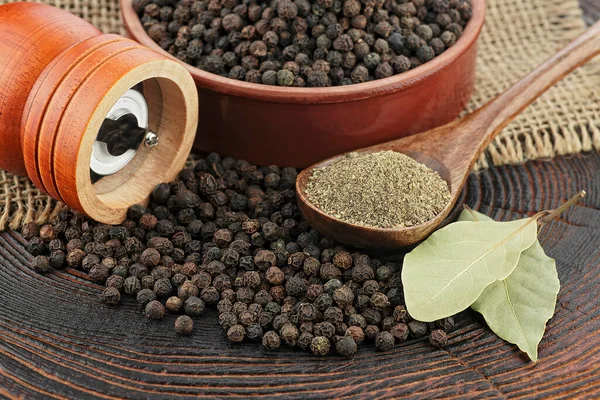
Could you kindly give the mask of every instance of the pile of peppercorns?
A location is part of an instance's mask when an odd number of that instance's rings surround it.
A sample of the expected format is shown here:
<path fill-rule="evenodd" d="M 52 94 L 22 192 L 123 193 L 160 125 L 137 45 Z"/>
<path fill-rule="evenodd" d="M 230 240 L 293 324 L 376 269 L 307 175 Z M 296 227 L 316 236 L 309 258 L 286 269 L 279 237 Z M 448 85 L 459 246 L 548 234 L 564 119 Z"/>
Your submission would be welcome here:
<path fill-rule="evenodd" d="M 471 0 L 276 0 L 269 1 L 250 0 L 134 0 L 133 4 L 148 35 L 164 49 L 184 62 L 209 72 L 234 79 L 270 85 L 302 87 L 321 87 L 354 84 L 384 78 L 407 71 L 431 60 L 442 53 L 459 39 L 472 14 Z"/>
<path fill-rule="evenodd" d="M 192 168 L 183 170 L 175 182 L 159 185 L 154 189 L 149 206 L 134 205 L 129 209 L 127 221 L 117 227 L 94 222 L 75 212 L 64 210 L 49 224 L 39 227 L 34 222 L 22 228 L 22 234 L 28 241 L 28 249 L 33 255 L 32 268 L 40 273 L 67 266 L 85 271 L 94 282 L 106 285 L 100 299 L 109 306 L 116 306 L 124 295 L 135 296 L 145 315 L 152 320 L 161 320 L 166 312 L 180 315 L 175 322 L 175 331 L 184 335 L 192 333 L 195 318 L 199 317 L 206 307 L 216 307 L 219 312 L 219 323 L 231 342 L 260 342 L 269 350 L 285 345 L 311 351 L 318 355 L 327 355 L 334 349 L 339 355 L 352 356 L 363 341 L 373 341 L 378 349 L 385 350 L 412 337 L 425 337 L 429 332 L 432 345 L 445 346 L 446 332 L 454 327 L 453 317 L 429 324 L 412 320 L 404 307 L 399 265 L 383 262 L 358 252 L 352 253 L 312 229 L 300 215 L 296 203 L 294 188 L 297 172 L 294 168 L 258 167 L 245 162 L 210 154 Z"/>

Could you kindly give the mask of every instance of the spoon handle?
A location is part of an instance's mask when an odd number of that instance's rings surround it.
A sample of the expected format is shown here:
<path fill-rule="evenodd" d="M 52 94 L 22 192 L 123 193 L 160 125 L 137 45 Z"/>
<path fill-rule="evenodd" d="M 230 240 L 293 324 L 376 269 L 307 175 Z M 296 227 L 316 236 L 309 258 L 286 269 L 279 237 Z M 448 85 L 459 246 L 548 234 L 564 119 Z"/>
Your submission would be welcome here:
<path fill-rule="evenodd" d="M 571 72 L 591 59 L 595 56 L 600 54 L 600 22 L 598 22 L 552 57 L 532 71 L 513 86 L 472 115 L 471 122 L 485 128 L 480 130 L 482 137 L 481 149 L 485 148 L 497 134 L 528 106 L 551 87 Z"/>

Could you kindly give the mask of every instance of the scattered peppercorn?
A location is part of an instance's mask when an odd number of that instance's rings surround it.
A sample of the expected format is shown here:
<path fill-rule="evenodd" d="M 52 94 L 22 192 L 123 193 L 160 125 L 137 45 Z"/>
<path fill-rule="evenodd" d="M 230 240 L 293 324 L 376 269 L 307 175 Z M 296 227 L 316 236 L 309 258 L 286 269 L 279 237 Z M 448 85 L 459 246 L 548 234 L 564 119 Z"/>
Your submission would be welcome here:
<path fill-rule="evenodd" d="M 112 306 L 117 305 L 120 301 L 120 297 L 121 299 L 120 293 L 118 289 L 114 287 L 108 287 L 104 289 L 104 290 L 101 297 L 102 302 L 108 305 Z"/>
<path fill-rule="evenodd" d="M 203 301 L 197 297 L 191 296 L 184 302 L 183 306 L 186 314 L 192 317 L 196 317 L 202 314 L 204 310 L 205 306 Z"/>
<path fill-rule="evenodd" d="M 167 300 L 165 304 L 165 308 L 170 312 L 174 313 L 178 313 L 181 309 L 183 305 L 183 301 L 179 297 L 175 296 L 170 296 Z"/>
<path fill-rule="evenodd" d="M 165 309 L 161 303 L 157 300 L 153 300 L 148 303 L 145 308 L 145 315 L 150 319 L 155 320 L 159 320 L 163 318 L 165 311 Z"/>
<path fill-rule="evenodd" d="M 310 348 L 313 354 L 320 356 L 324 356 L 328 354 L 331 346 L 328 338 L 323 336 L 314 337 L 311 343 Z"/>
<path fill-rule="evenodd" d="M 438 329 L 431 331 L 430 339 L 430 343 L 434 346 L 440 348 L 444 348 L 447 344 L 447 335 L 445 331 Z"/>
<path fill-rule="evenodd" d="M 348 336 L 344 336 L 339 339 L 335 344 L 336 352 L 340 355 L 346 357 L 352 357 L 356 353 L 357 349 L 357 344 L 353 338 Z"/>
<path fill-rule="evenodd" d="M 394 338 L 390 332 L 384 331 L 376 334 L 375 340 L 375 344 L 378 349 L 384 351 L 386 351 L 390 349 L 394 346 Z"/>
<path fill-rule="evenodd" d="M 144 308 L 152 301 L 156 300 L 156 295 L 152 290 L 148 289 L 142 289 L 137 293 L 136 297 L 137 301 L 140 306 L 140 307 Z"/>
<path fill-rule="evenodd" d="M 181 335 L 190 335 L 193 329 L 193 319 L 186 315 L 183 315 L 178 317 L 175 321 L 174 326 L 176 332 Z"/>
<path fill-rule="evenodd" d="M 261 342 L 266 349 L 278 349 L 282 343 L 321 355 L 335 353 L 348 357 L 353 355 L 362 342 L 372 342 L 381 350 L 438 329 L 453 330 L 455 323 L 452 317 L 428 324 L 412 321 L 403 303 L 399 265 L 347 249 L 322 236 L 303 220 L 296 204 L 294 188 L 297 172 L 294 168 L 260 167 L 212 153 L 196 161 L 194 166 L 182 171 L 175 182 L 157 185 L 148 206 L 131 206 L 124 224 L 112 227 L 89 220 L 76 212 L 65 210 L 43 229 L 29 223 L 22 233 L 30 238 L 27 247 L 33 254 L 31 267 L 43 272 L 63 264 L 82 270 L 94 281 L 104 286 L 99 299 L 109 306 L 133 296 L 149 319 L 162 319 L 166 310 L 179 317 L 174 328 L 178 334 L 185 334 L 196 318 L 201 318 L 205 308 L 217 308 L 218 321 L 228 339 L 235 342 Z M 332 42 L 341 36 L 338 27 L 326 28 L 334 24 L 344 25 L 338 21 L 317 28 Z M 296 71 L 309 64 L 307 57 L 300 55 L 285 70 Z M 322 58 L 310 68 L 323 72 L 329 68 Z M 285 34 L 276 33 L 280 41 L 288 40 Z M 364 41 L 377 42 L 364 36 Z M 267 65 L 273 72 L 277 67 Z"/>
<path fill-rule="evenodd" d="M 39 255 L 35 257 L 34 257 L 31 262 L 31 268 L 35 271 L 40 273 L 47 272 L 51 270 L 49 258 L 46 256 Z"/>
<path fill-rule="evenodd" d="M 236 343 L 242 342 L 243 341 L 246 334 L 245 328 L 241 325 L 237 324 L 230 327 L 227 332 L 227 336 L 230 341 Z"/>
<path fill-rule="evenodd" d="M 273 350 L 279 348 L 280 346 L 280 339 L 279 335 L 275 332 L 273 331 L 269 331 L 264 334 L 264 335 L 262 339 L 262 343 L 265 348 L 269 350 Z"/>

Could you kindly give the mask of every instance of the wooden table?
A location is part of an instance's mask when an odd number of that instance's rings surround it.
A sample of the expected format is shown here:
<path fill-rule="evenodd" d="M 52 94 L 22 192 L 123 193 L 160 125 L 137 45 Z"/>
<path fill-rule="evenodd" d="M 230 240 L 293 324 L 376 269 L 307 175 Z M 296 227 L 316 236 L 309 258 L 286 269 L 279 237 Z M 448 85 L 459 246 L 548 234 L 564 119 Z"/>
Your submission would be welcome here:
<path fill-rule="evenodd" d="M 387 352 L 379 352 L 367 345 L 351 360 L 333 358 L 321 359 L 304 352 L 285 349 L 271 353 L 253 344 L 231 345 L 225 340 L 214 311 L 199 319 L 192 337 L 180 338 L 172 331 L 173 316 L 158 323 L 143 318 L 133 301 L 111 311 L 98 302 L 100 287 L 86 279 L 80 272 L 69 270 L 41 276 L 25 267 L 29 258 L 18 235 L 12 232 L 0 234 L 0 398 L 148 398 L 247 397 L 264 396 L 272 398 L 385 398 L 414 397 L 501 398 L 600 397 L 600 210 L 600 154 L 526 163 L 522 166 L 494 168 L 470 177 L 465 201 L 474 208 L 504 220 L 518 218 L 554 207 L 582 188 L 590 194 L 583 202 L 557 220 L 542 228 L 540 236 L 547 253 L 556 259 L 562 286 L 555 314 L 540 345 L 540 361 L 534 365 L 513 346 L 497 338 L 475 314 L 469 314 L 460 328 L 451 334 L 449 346 L 443 350 L 433 349 L 423 340 L 414 340 Z M 589 22 L 600 17 L 599 0 L 581 0 Z"/>
<path fill-rule="evenodd" d="M 584 18 L 586 22 L 590 25 L 595 21 L 600 20 L 600 1 L 596 0 L 579 0 L 584 13 Z"/>
<path fill-rule="evenodd" d="M 540 346 L 540 362 L 530 363 L 518 349 L 495 336 L 474 313 L 450 337 L 449 346 L 443 350 L 434 349 L 424 340 L 415 340 L 387 352 L 378 352 L 371 346 L 362 347 L 354 359 L 319 358 L 307 353 L 285 349 L 271 353 L 254 344 L 232 345 L 227 342 L 217 322 L 216 312 L 211 312 L 198 321 L 193 337 L 177 337 L 172 328 L 174 317 L 170 316 L 161 322 L 152 322 L 143 317 L 132 299 L 119 308 L 109 309 L 98 302 L 100 287 L 88 281 L 81 273 L 71 270 L 40 276 L 25 266 L 29 257 L 16 233 L 5 233 L 0 238 L 0 389 L 0 397 L 21 394 L 26 398 L 62 396 L 74 398 L 123 398 L 243 397 L 262 395 L 274 398 L 370 397 L 393 398 L 417 394 L 424 398 L 451 396 L 464 398 L 516 396 L 537 397 L 588 395 L 600 396 L 600 304 L 597 297 L 600 290 L 600 155 L 595 155 L 558 158 L 551 162 L 531 162 L 522 166 L 497 168 L 471 176 L 465 201 L 474 208 L 505 220 L 531 215 L 540 210 L 553 208 L 580 189 L 586 189 L 589 195 L 583 202 L 557 220 L 543 227 L 540 236 L 547 253 L 556 259 L 562 286 L 555 314 Z"/>

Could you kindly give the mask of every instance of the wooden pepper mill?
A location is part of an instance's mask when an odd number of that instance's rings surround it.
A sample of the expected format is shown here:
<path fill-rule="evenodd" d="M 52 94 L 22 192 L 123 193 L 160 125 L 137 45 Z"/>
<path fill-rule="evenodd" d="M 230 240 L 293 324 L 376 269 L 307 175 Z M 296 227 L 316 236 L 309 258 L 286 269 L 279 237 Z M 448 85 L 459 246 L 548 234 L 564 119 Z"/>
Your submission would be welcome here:
<path fill-rule="evenodd" d="M 0 6 L 0 150 L 0 167 L 14 173 L 28 176 L 37 187 L 56 199 L 100 222 L 114 224 L 124 221 L 129 206 L 145 202 L 156 184 L 173 180 L 184 165 L 194 140 L 197 125 L 198 101 L 195 85 L 189 73 L 178 63 L 133 41 L 117 35 L 104 34 L 85 21 L 69 13 L 50 6 L 33 3 L 12 3 Z M 139 135 L 139 144 L 116 153 L 98 134 L 107 124 L 134 125 Z"/>

